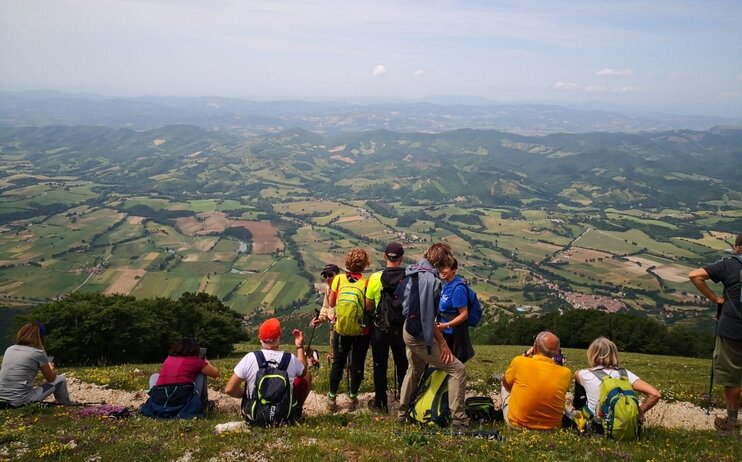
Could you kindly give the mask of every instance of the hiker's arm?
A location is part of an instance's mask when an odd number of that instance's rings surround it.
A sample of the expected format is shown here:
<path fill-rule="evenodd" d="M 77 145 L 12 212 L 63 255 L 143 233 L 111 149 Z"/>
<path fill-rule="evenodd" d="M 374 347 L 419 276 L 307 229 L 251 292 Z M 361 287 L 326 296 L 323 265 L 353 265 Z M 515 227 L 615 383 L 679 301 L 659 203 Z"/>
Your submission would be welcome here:
<path fill-rule="evenodd" d="M 206 363 L 206 367 L 205 365 L 201 370 L 201 373 L 209 377 L 215 378 L 219 377 L 220 374 L 218 369 L 211 365 L 207 359 Z"/>
<path fill-rule="evenodd" d="M 225 388 L 225 393 L 230 396 L 236 398 L 242 398 L 243 394 L 243 390 L 241 386 L 242 380 L 240 377 L 235 374 L 233 374 L 227 384 Z"/>
<path fill-rule="evenodd" d="M 639 408 L 640 413 L 642 416 L 656 404 L 660 400 L 661 396 L 660 392 L 650 384 L 638 378 L 632 385 L 633 390 L 640 392 L 648 396 L 646 398 L 640 405 Z"/>
<path fill-rule="evenodd" d="M 48 363 L 43 366 L 40 367 L 40 370 L 42 373 L 47 382 L 52 382 L 56 379 L 57 375 L 55 371 L 52 363 Z"/>
<path fill-rule="evenodd" d="M 580 373 L 583 371 L 581 370 L 577 370 L 574 374 L 574 379 L 576 384 L 581 384 L 580 375 Z"/>
<path fill-rule="evenodd" d="M 455 358 L 452 353 L 447 344 L 441 332 L 437 329 L 433 329 L 434 336 L 435 340 L 438 344 L 439 348 L 441 352 L 441 361 L 445 364 L 449 364 L 453 362 Z"/>
<path fill-rule="evenodd" d="M 375 308 L 375 303 L 373 299 L 365 298 L 365 311 L 368 312 L 372 312 Z"/>
<path fill-rule="evenodd" d="M 724 297 L 716 295 L 707 285 L 706 281 L 710 276 L 704 268 L 698 268 L 689 272 L 689 277 L 694 286 L 705 296 L 714 303 L 719 304 L 724 304 Z"/>
<path fill-rule="evenodd" d="M 464 322 L 468 319 L 468 307 L 457 308 L 459 314 L 455 317 L 449 321 L 442 323 L 438 324 L 438 330 L 444 330 L 449 327 L 454 327 Z"/>
<path fill-rule="evenodd" d="M 304 335 L 302 331 L 298 329 L 294 329 L 292 332 L 294 339 L 296 350 L 296 355 L 298 359 L 304 367 L 304 372 L 299 376 L 302 377 L 307 373 L 308 367 L 304 344 Z"/>
<path fill-rule="evenodd" d="M 330 308 L 334 308 L 336 305 L 337 298 L 337 294 L 336 292 L 331 290 L 328 298 L 329 306 Z"/>

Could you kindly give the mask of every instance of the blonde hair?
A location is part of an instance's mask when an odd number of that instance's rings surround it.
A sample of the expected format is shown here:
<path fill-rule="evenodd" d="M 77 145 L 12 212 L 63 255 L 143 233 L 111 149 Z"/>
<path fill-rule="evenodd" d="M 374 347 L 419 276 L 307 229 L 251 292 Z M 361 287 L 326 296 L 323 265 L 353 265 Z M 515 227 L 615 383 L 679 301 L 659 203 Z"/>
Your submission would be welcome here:
<path fill-rule="evenodd" d="M 440 242 L 432 245 L 428 248 L 423 256 L 432 266 L 439 270 L 446 268 L 451 268 L 455 259 L 450 244 Z"/>
<path fill-rule="evenodd" d="M 26 323 L 21 327 L 16 336 L 16 344 L 20 345 L 29 346 L 42 350 L 44 349 L 41 337 L 39 322 L 31 321 Z"/>
<path fill-rule="evenodd" d="M 371 263 L 368 253 L 364 249 L 358 248 L 354 248 L 346 255 L 345 262 L 346 269 L 350 271 L 359 273 L 364 271 Z"/>
<path fill-rule="evenodd" d="M 590 367 L 594 367 L 598 366 L 618 368 L 619 364 L 618 350 L 616 345 L 610 340 L 601 336 L 592 342 L 587 351 L 587 356 Z"/>

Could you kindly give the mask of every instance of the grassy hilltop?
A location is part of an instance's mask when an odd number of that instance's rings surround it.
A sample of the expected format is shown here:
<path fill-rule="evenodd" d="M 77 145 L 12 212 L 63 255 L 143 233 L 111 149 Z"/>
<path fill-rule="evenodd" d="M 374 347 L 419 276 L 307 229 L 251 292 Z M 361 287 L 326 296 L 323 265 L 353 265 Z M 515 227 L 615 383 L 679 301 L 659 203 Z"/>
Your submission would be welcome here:
<path fill-rule="evenodd" d="M 500 431 L 504 439 L 500 441 L 449 435 L 445 432 L 396 424 L 393 417 L 381 417 L 362 411 L 332 415 L 312 411 L 301 425 L 278 429 L 254 429 L 247 433 L 213 434 L 215 424 L 239 419 L 236 415 L 220 412 L 201 421 L 156 421 L 137 416 L 119 420 L 80 416 L 75 408 L 28 408 L 0 412 L 0 459 L 17 460 L 141 460 L 287 460 L 434 460 L 559 461 L 563 460 L 656 461 L 736 461 L 742 459 L 742 438 L 718 436 L 716 432 L 658 427 L 647 428 L 644 439 L 637 442 L 622 443 L 564 432 L 522 432 L 508 429 L 501 423 L 483 427 Z M 688 401 L 700 405 L 707 387 L 709 360 L 630 354 L 622 354 L 623 365 L 654 385 L 663 393 L 663 401 Z M 493 372 L 504 370 L 512 357 L 523 351 L 524 347 L 477 346 L 477 356 L 468 363 L 468 391 L 479 396 L 496 391 L 489 378 Z M 97 383 L 118 390 L 141 390 L 146 388 L 146 376 L 160 368 L 158 364 L 69 369 L 67 374 L 87 382 Z M 210 384 L 215 389 L 222 389 L 234 366 L 244 352 L 253 350 L 255 345 L 241 345 L 234 357 L 214 360 L 224 376 Z M 568 365 L 572 370 L 585 366 L 585 350 L 566 350 Z M 317 371 L 314 389 L 319 395 L 328 391 L 327 366 Z M 371 391 L 370 353 L 362 393 Z M 722 403 L 720 387 L 716 387 L 715 400 Z"/>

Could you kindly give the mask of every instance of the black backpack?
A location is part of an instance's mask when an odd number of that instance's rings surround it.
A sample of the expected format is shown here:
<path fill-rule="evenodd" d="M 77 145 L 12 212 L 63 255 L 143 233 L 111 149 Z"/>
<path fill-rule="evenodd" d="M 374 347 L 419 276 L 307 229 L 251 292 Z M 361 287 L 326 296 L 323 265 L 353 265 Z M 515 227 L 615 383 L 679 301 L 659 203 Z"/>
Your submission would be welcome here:
<path fill-rule="evenodd" d="M 251 425 L 264 427 L 277 426 L 294 422 L 300 415 L 301 411 L 294 397 L 293 387 L 289 380 L 287 371 L 291 358 L 291 353 L 284 352 L 280 362 L 266 361 L 263 351 L 255 351 L 255 355 L 259 369 L 256 376 L 254 389 L 250 396 L 247 396 L 247 384 L 245 388 L 245 393 L 242 403 L 242 413 L 247 423 Z"/>
<path fill-rule="evenodd" d="M 399 331 L 403 325 L 405 320 L 403 309 L 402 299 L 397 292 L 398 285 L 405 277 L 405 270 L 395 268 L 393 272 L 386 268 L 381 275 L 381 283 L 382 287 L 379 305 L 377 309 L 377 315 L 376 326 L 381 330 L 385 332 L 391 330 Z"/>

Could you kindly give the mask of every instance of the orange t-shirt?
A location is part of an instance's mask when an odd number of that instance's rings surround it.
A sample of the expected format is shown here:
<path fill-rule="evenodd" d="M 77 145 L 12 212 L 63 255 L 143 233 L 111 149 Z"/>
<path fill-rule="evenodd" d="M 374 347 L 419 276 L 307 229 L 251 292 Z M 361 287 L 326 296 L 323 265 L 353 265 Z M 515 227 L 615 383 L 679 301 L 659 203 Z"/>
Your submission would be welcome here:
<path fill-rule="evenodd" d="M 551 358 L 539 355 L 531 357 L 521 356 L 514 358 L 505 373 L 504 381 L 512 385 L 508 408 L 508 419 L 513 426 L 544 430 L 549 429 L 560 428 L 565 404 L 565 395 L 571 382 L 572 372 L 566 367 L 555 364 Z"/>

